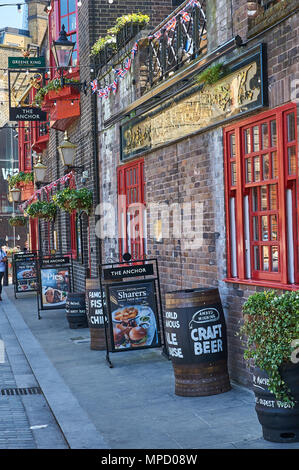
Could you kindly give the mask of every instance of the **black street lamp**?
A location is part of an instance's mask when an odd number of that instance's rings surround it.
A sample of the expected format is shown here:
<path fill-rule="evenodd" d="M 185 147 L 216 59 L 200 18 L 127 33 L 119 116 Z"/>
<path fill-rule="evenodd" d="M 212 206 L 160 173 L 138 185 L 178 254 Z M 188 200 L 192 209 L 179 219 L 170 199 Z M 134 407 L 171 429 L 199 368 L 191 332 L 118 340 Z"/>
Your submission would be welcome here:
<path fill-rule="evenodd" d="M 63 88 L 64 84 L 63 69 L 68 67 L 70 64 L 73 51 L 75 44 L 75 42 L 68 41 L 64 25 L 63 24 L 60 32 L 59 37 L 57 41 L 53 41 L 52 46 L 52 50 L 56 66 L 60 69 L 61 75 L 61 85 Z"/>

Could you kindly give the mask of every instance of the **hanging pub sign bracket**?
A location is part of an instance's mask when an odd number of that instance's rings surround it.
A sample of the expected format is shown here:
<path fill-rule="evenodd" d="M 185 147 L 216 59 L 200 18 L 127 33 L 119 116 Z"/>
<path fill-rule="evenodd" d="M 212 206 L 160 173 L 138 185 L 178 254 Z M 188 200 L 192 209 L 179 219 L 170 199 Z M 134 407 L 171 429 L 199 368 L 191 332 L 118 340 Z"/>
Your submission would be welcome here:
<path fill-rule="evenodd" d="M 17 298 L 16 294 L 19 293 L 36 292 L 38 289 L 38 256 L 37 252 L 26 252 L 22 253 L 13 253 L 13 275 L 14 293 L 16 300 Z"/>
<path fill-rule="evenodd" d="M 66 305 L 67 293 L 73 291 L 73 271 L 72 256 L 69 254 L 54 254 L 56 255 L 41 256 L 39 258 L 37 302 L 38 312 L 38 319 L 41 319 L 40 311 L 43 310 L 65 309 Z"/>
<path fill-rule="evenodd" d="M 113 367 L 109 353 L 120 352 L 162 347 L 162 354 L 168 358 L 162 316 L 162 307 L 158 265 L 157 259 L 131 260 L 131 255 L 125 254 L 123 262 L 113 262 L 100 265 L 100 288 L 102 304 L 104 304 L 103 292 L 105 292 L 104 322 L 106 347 L 106 360 L 109 367 Z"/>

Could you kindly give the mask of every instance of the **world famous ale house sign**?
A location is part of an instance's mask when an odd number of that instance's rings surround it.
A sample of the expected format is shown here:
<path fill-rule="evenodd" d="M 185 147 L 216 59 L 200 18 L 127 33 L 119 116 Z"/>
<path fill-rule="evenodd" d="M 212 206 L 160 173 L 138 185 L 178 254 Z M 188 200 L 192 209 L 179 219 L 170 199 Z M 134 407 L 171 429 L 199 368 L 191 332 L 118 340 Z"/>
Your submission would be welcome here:
<path fill-rule="evenodd" d="M 209 303 L 196 306 L 189 306 L 183 307 L 174 305 L 170 307 L 169 301 L 166 305 L 166 310 L 164 316 L 165 334 L 169 355 L 174 363 L 190 364 L 204 362 L 213 362 L 227 358 L 226 326 L 222 306 L 220 301 L 216 300 L 213 304 Z"/>

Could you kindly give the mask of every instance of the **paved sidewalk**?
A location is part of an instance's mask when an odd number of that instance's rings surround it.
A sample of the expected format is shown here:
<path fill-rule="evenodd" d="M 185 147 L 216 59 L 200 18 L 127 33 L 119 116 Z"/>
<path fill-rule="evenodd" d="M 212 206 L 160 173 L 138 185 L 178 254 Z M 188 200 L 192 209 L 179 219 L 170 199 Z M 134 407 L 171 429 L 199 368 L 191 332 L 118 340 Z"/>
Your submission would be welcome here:
<path fill-rule="evenodd" d="M 105 351 L 90 350 L 89 328 L 70 330 L 64 310 L 41 311 L 41 320 L 37 319 L 36 294 L 20 294 L 18 300 L 14 299 L 12 286 L 5 288 L 4 299 L 0 307 L 22 347 L 24 353 L 70 448 L 129 449 L 299 449 L 299 444 L 278 444 L 265 441 L 254 408 L 254 397 L 251 391 L 235 386 L 227 393 L 206 397 L 179 397 L 174 394 L 174 378 L 171 362 L 164 358 L 158 349 L 110 354 L 114 368 L 108 368 L 105 359 Z"/>

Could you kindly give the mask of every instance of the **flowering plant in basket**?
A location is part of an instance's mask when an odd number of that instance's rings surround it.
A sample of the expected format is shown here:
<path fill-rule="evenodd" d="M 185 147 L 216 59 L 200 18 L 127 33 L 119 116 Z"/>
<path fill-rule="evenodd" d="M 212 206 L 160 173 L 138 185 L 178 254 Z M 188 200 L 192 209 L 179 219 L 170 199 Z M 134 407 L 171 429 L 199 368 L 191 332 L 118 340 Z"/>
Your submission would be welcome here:
<path fill-rule="evenodd" d="M 66 188 L 63 190 L 58 192 L 57 194 L 53 195 L 53 200 L 57 206 L 64 210 L 68 212 L 72 212 L 74 210 L 80 210 L 85 211 L 89 214 L 91 210 L 93 198 L 92 197 L 92 192 L 86 188 L 76 189 L 70 188 Z"/>

